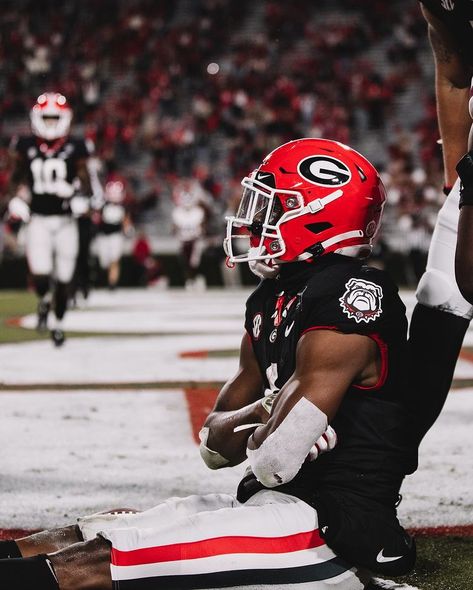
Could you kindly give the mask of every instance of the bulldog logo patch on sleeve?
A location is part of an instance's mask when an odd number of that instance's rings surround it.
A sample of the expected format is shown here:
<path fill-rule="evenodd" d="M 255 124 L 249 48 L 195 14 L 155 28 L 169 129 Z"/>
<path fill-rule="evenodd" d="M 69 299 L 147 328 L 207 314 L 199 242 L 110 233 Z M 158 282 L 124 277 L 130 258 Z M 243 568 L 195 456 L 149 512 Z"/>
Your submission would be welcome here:
<path fill-rule="evenodd" d="M 382 290 L 380 286 L 371 282 L 356 278 L 351 278 L 345 285 L 346 291 L 339 300 L 343 311 L 350 319 L 354 319 L 357 323 L 373 321 L 380 316 L 382 312 L 381 302 L 383 295 Z"/>

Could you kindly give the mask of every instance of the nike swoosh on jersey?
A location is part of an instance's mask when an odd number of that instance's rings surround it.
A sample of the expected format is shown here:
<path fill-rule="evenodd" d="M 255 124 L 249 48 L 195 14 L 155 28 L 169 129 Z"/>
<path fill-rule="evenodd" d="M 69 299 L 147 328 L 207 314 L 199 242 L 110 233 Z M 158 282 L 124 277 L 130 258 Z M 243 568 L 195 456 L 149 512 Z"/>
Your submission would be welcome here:
<path fill-rule="evenodd" d="M 378 554 L 375 560 L 379 563 L 385 563 L 394 561 L 400 559 L 405 556 L 399 556 L 387 557 L 383 555 L 384 547 Z"/>
<path fill-rule="evenodd" d="M 285 337 L 288 337 L 293 327 L 295 322 L 293 321 L 290 325 L 286 327 L 285 332 Z"/>

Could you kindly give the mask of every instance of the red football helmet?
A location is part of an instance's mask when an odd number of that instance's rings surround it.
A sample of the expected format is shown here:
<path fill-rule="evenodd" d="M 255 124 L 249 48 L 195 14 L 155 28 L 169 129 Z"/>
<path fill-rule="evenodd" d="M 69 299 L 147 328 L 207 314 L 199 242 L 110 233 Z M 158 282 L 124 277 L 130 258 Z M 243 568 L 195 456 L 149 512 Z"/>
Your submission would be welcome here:
<path fill-rule="evenodd" d="M 230 262 L 263 261 L 270 265 L 315 257 L 332 252 L 355 257 L 364 257 L 370 254 L 373 240 L 378 228 L 385 200 L 385 190 L 378 173 L 371 163 L 356 151 L 341 143 L 325 139 L 305 138 L 286 143 L 271 152 L 263 161 L 260 167 L 242 181 L 244 190 L 238 211 L 235 216 L 227 217 L 227 234 L 223 244 Z"/>
<path fill-rule="evenodd" d="M 62 95 L 58 93 L 44 93 L 39 96 L 30 113 L 31 127 L 34 134 L 40 138 L 50 141 L 67 136 L 69 132 L 72 119 L 72 111 L 67 102 L 66 98 Z"/>
<path fill-rule="evenodd" d="M 105 201 L 116 204 L 121 204 L 125 199 L 125 188 L 123 182 L 117 180 L 113 181 L 113 180 L 106 183 L 104 191 L 104 197 Z"/>

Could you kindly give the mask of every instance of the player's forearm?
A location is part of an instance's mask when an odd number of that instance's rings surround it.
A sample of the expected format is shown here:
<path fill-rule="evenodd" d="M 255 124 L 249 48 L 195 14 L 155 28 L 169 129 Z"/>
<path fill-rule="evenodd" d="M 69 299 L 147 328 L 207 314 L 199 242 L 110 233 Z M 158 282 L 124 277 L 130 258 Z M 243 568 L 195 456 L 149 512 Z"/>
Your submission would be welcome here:
<path fill-rule="evenodd" d="M 442 140 L 445 181 L 445 186 L 453 186 L 457 176 L 455 167 L 459 160 L 468 149 L 468 138 L 471 126 L 471 120 L 468 109 L 469 95 L 469 87 L 465 88 L 460 88 L 456 87 L 446 79 L 438 77 L 436 85 L 437 93 L 437 108 L 439 129 Z"/>
<path fill-rule="evenodd" d="M 460 209 L 455 260 L 455 274 L 457 283 L 461 293 L 468 302 L 473 303 L 473 149 L 462 157 L 457 166 L 457 171 L 461 180 L 460 191 L 460 199 L 459 203 Z"/>
<path fill-rule="evenodd" d="M 268 415 L 266 411 L 262 411 L 261 400 L 257 401 L 240 409 L 231 411 L 215 411 L 211 413 L 207 419 L 201 432 L 201 439 L 207 435 L 205 446 L 218 454 L 226 460 L 227 464 L 220 466 L 233 466 L 238 464 L 246 459 L 246 452 L 247 440 L 258 424 L 262 424 L 266 420 Z M 208 432 L 204 431 L 208 428 Z"/>

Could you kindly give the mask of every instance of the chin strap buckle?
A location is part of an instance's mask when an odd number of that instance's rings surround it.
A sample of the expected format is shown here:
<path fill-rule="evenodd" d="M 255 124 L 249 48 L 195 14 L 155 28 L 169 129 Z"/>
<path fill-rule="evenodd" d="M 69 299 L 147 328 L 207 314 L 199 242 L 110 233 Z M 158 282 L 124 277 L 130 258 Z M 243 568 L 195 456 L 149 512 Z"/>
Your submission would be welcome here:
<path fill-rule="evenodd" d="M 230 257 L 228 256 L 227 256 L 225 261 L 225 265 L 229 268 L 231 269 L 235 268 L 236 264 L 235 263 L 230 261 Z"/>

